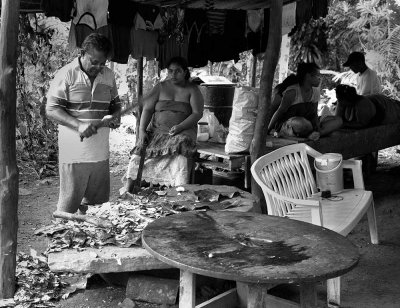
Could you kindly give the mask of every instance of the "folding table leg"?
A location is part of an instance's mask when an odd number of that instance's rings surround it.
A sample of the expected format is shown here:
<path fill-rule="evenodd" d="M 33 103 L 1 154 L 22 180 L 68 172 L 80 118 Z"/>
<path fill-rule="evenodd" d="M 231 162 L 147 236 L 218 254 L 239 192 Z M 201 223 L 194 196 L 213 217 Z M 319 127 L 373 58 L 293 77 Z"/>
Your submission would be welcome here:
<path fill-rule="evenodd" d="M 187 271 L 181 270 L 180 273 L 180 278 L 179 299 L 179 308 L 194 308 L 195 306 L 195 286 L 196 288 L 195 274 L 192 273 Z"/>

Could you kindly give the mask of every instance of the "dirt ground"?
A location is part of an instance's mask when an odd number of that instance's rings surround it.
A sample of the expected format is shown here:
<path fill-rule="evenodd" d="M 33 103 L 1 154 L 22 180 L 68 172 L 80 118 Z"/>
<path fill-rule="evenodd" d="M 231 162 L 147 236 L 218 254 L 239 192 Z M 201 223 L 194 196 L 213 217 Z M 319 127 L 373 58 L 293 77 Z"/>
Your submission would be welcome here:
<path fill-rule="evenodd" d="M 377 215 L 380 240 L 380 245 L 371 245 L 369 241 L 368 225 L 365 217 L 348 237 L 359 249 L 361 256 L 359 265 L 349 273 L 343 276 L 342 283 L 342 307 L 385 308 L 400 307 L 400 169 L 400 156 L 394 147 L 379 152 L 379 159 L 377 171 L 365 180 L 367 188 L 373 191 Z M 31 248 L 42 253 L 46 248 L 47 242 L 41 237 L 33 236 L 34 230 L 50 223 L 52 213 L 55 209 L 58 196 L 58 177 L 41 180 L 22 174 L 20 181 L 20 187 L 22 194 L 19 198 L 19 221 L 18 250 L 29 253 Z M 85 291 L 73 293 L 67 300 L 62 300 L 55 306 L 61 308 L 97 308 L 122 307 L 118 304 L 125 300 L 125 291 L 124 287 L 111 286 L 100 279 L 95 279 L 88 286 Z M 126 133 L 130 119 L 124 121 L 122 126 L 111 134 L 111 179 L 112 187 L 111 200 L 118 197 L 118 189 L 122 186 L 121 179 L 127 165 L 129 149 L 133 143 L 134 135 Z M 325 289 L 322 284 L 318 295 L 322 308 L 325 298 Z M 156 305 L 137 302 L 136 307 L 146 307 L 150 308 L 165 307 Z M 291 296 L 291 289 L 281 288 L 278 292 Z"/>

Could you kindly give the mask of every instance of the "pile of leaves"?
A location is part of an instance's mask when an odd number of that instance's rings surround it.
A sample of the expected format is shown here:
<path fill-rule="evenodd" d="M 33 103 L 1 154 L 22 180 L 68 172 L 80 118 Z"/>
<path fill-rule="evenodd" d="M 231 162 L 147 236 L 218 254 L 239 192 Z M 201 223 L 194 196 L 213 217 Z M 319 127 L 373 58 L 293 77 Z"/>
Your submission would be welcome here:
<path fill-rule="evenodd" d="M 67 298 L 69 294 L 74 292 L 78 289 L 82 289 L 86 288 L 87 276 L 83 276 L 68 274 L 58 274 L 51 272 L 48 266 L 46 257 L 38 254 L 32 250 L 31 255 L 21 252 L 17 255 L 16 278 L 17 288 L 13 299 L 3 300 L 7 307 L 26 308 L 38 308 L 55 307 L 57 301 L 63 298 Z M 3 304 L 1 307 L 5 307 Z"/>
<path fill-rule="evenodd" d="M 235 192 L 224 195 L 213 190 L 209 189 L 200 190 L 195 192 L 181 190 L 173 188 L 162 191 L 157 191 L 153 188 L 149 188 L 142 190 L 138 195 L 126 194 L 124 199 L 119 199 L 115 202 L 110 202 L 95 206 L 90 206 L 86 214 L 89 217 L 95 217 L 109 222 L 112 227 L 108 228 L 100 227 L 90 223 L 67 220 L 55 221 L 50 225 L 39 229 L 35 231 L 35 235 L 46 235 L 50 238 L 47 253 L 55 252 L 71 248 L 81 250 L 89 247 L 96 248 L 108 245 L 112 245 L 122 247 L 141 246 L 141 233 L 147 224 L 158 218 L 177 213 L 194 210 L 219 210 L 242 205 L 243 200 L 240 198 L 234 198 L 241 194 Z"/>

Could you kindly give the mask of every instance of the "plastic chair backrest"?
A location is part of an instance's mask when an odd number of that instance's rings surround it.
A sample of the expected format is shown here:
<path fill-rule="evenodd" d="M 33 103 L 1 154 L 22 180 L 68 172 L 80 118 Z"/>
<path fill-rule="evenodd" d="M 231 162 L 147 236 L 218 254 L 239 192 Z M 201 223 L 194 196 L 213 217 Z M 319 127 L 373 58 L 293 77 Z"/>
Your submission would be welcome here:
<path fill-rule="evenodd" d="M 266 200 L 269 215 L 285 216 L 292 210 L 295 205 L 281 197 L 286 197 L 294 199 L 306 199 L 318 191 L 316 185 L 309 163 L 308 154 L 314 158 L 320 154 L 311 148 L 304 144 L 295 144 L 280 148 L 257 159 L 251 167 L 251 171 L 254 178 L 263 190 Z"/>

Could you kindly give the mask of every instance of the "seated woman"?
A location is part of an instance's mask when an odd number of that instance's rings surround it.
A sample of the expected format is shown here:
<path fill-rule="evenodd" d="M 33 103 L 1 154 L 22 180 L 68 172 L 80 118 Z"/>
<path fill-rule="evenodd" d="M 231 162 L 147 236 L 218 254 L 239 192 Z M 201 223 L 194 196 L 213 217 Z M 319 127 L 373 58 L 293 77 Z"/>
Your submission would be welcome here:
<path fill-rule="evenodd" d="M 137 144 L 133 149 L 126 176 L 127 180 L 125 188 L 128 192 L 132 190 L 137 174 L 141 150 L 145 147 L 146 159 L 144 165 L 142 179 L 150 183 L 171 186 L 176 186 L 189 183 L 190 177 L 192 158 L 196 151 L 197 122 L 202 117 L 204 104 L 202 95 L 197 85 L 189 81 L 190 73 L 185 59 L 176 56 L 168 62 L 168 79 L 157 84 L 143 100 L 143 109 L 140 121 Z"/>
<path fill-rule="evenodd" d="M 317 140 L 320 136 L 324 136 L 341 127 L 341 120 L 339 117 L 331 116 L 326 116 L 322 119 L 318 119 L 318 103 L 320 98 L 319 85 L 320 81 L 319 76 L 319 67 L 314 63 L 299 63 L 297 70 L 297 83 L 289 86 L 287 88 L 283 93 L 283 97 L 279 106 L 272 117 L 268 127 L 268 131 L 275 129 L 279 133 L 284 123 L 294 117 L 301 117 L 310 122 L 313 128 L 312 132 L 307 137 L 313 140 Z M 303 123 L 307 123 L 306 121 L 302 121 Z M 286 123 L 287 125 L 291 123 Z"/>
<path fill-rule="evenodd" d="M 396 123 L 400 121 L 400 102 L 381 94 L 364 95 L 358 95 L 354 87 L 346 85 L 338 85 L 336 88 L 336 95 L 338 102 L 336 113 L 336 115 L 343 119 L 343 128 L 362 128 L 385 124 Z"/>
<path fill-rule="evenodd" d="M 273 97 L 271 107 L 272 113 L 275 113 L 277 109 L 278 109 L 283 97 L 283 93 L 288 87 L 298 83 L 298 80 L 296 75 L 294 74 L 290 74 L 292 75 L 287 76 L 280 84 L 276 85 L 273 91 Z"/>

